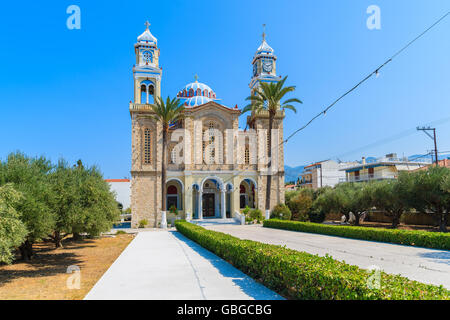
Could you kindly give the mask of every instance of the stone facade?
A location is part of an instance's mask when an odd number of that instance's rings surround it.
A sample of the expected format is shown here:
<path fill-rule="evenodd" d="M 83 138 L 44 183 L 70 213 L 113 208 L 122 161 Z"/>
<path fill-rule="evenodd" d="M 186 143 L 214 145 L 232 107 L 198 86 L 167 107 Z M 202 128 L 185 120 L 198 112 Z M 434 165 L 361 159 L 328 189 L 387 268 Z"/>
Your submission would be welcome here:
<path fill-rule="evenodd" d="M 238 118 L 241 113 L 237 107 L 230 108 L 216 102 L 216 96 L 210 87 L 195 80 L 177 95 L 185 103 L 185 118 L 170 129 L 168 140 L 166 198 L 168 210 L 171 206 L 176 207 L 181 217 L 189 219 L 220 218 L 230 218 L 246 206 L 258 208 L 264 212 L 265 204 L 267 173 L 267 165 L 264 161 L 266 152 L 268 120 L 267 113 L 252 114 L 250 128 L 254 129 L 256 143 L 252 143 L 250 138 L 241 138 L 247 134 L 238 128 Z M 140 220 L 146 219 L 151 227 L 158 227 L 161 220 L 161 191 L 162 126 L 151 117 L 151 102 L 160 95 L 160 80 L 163 72 L 159 66 L 159 51 L 156 38 L 152 35 L 147 27 L 135 46 L 137 65 L 133 68 L 134 80 L 134 103 L 130 102 L 132 137 L 131 195 L 132 227 L 138 226 Z M 284 201 L 284 169 L 283 128 L 284 111 L 279 111 L 275 119 L 274 128 L 277 133 L 272 141 L 272 150 L 277 149 L 277 158 L 272 163 L 272 183 L 270 204 L 271 208 Z M 252 92 L 260 81 L 280 81 L 275 72 L 275 57 L 272 50 L 264 40 L 254 57 L 254 73 L 251 84 Z M 219 133 L 214 136 L 211 132 Z"/>

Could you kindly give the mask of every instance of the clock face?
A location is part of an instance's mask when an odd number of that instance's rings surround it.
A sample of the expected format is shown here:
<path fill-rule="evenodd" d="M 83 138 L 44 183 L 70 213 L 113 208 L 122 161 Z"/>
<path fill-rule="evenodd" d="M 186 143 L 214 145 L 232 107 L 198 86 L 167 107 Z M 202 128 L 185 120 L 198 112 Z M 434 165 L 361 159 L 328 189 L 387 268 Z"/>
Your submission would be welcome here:
<path fill-rule="evenodd" d="M 272 72 L 273 66 L 273 61 L 271 60 L 263 60 L 262 63 L 262 67 L 263 71 L 268 73 Z"/>
<path fill-rule="evenodd" d="M 152 63 L 152 53 L 149 51 L 145 51 L 143 54 L 143 56 L 144 62 L 148 63 Z"/>

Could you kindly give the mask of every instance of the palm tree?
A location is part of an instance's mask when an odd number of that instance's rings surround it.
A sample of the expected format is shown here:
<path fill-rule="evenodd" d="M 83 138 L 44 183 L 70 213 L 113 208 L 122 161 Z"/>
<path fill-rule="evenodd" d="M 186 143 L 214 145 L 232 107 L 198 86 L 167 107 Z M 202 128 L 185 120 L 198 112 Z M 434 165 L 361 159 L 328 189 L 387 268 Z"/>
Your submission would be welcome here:
<path fill-rule="evenodd" d="M 285 95 L 291 92 L 295 91 L 295 86 L 284 86 L 287 76 L 280 81 L 275 83 L 271 82 L 260 82 L 260 86 L 256 89 L 254 94 L 245 99 L 251 102 L 243 109 L 243 113 L 251 111 L 253 116 L 263 110 L 268 112 L 269 117 L 268 140 L 270 144 L 272 140 L 272 131 L 274 119 L 278 110 L 283 109 L 290 109 L 296 113 L 296 109 L 291 103 L 301 103 L 303 102 L 296 98 L 291 98 L 281 102 Z M 272 177 L 270 171 L 267 177 L 266 194 L 266 201 L 265 205 L 266 213 L 270 208 L 270 194 Z M 271 168 L 271 161 L 272 151 L 270 145 L 267 149 L 268 161 L 268 168 Z"/>
<path fill-rule="evenodd" d="M 157 97 L 155 104 L 152 105 L 151 108 L 154 113 L 150 117 L 157 121 L 161 123 L 162 127 L 162 156 L 161 179 L 162 201 L 162 216 L 166 211 L 166 169 L 166 164 L 167 142 L 169 128 L 171 124 L 180 120 L 184 117 L 184 107 L 181 101 L 177 98 L 170 99 L 168 96 L 165 103 L 161 97 Z"/>

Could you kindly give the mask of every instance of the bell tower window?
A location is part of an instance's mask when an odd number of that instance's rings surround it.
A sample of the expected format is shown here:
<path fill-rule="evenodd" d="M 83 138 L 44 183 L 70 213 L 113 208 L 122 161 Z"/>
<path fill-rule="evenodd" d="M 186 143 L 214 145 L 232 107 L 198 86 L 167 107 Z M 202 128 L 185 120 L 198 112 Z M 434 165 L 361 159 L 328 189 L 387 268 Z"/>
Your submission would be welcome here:
<path fill-rule="evenodd" d="M 151 81 L 147 80 L 141 82 L 141 88 L 140 86 L 141 96 L 141 104 L 153 104 L 154 102 L 154 97 L 155 89 L 154 85 Z"/>
<path fill-rule="evenodd" d="M 149 128 L 145 128 L 144 131 L 144 149 L 144 158 L 143 160 L 144 164 L 151 164 L 151 132 Z"/>

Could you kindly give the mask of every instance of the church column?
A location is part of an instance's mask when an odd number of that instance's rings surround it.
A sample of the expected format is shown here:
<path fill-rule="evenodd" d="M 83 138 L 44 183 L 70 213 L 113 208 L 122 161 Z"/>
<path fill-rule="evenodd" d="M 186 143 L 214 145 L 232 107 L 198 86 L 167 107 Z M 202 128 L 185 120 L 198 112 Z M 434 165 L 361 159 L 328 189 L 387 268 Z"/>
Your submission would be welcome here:
<path fill-rule="evenodd" d="M 198 196 L 198 219 L 203 219 L 202 204 L 202 191 L 203 190 L 199 189 Z"/>
<path fill-rule="evenodd" d="M 226 218 L 226 191 L 224 187 L 221 191 L 221 218 L 224 219 Z"/>

